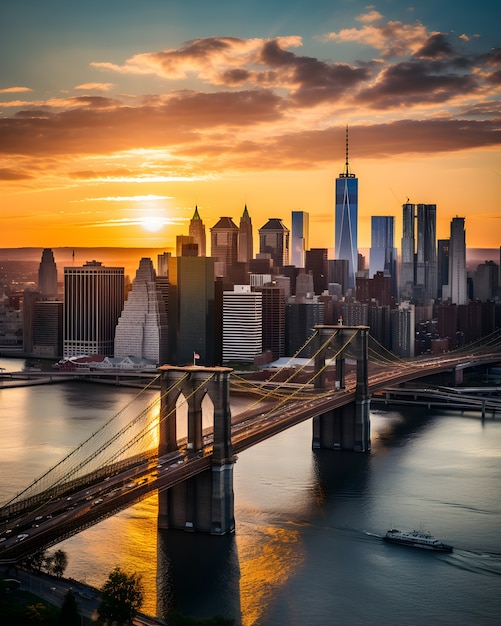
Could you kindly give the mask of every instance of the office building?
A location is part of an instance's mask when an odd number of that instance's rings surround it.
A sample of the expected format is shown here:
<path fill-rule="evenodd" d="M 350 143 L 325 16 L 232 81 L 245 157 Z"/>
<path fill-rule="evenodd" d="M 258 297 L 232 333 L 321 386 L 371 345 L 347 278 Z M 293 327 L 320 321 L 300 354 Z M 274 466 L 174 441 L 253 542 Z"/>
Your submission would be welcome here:
<path fill-rule="evenodd" d="M 194 238 L 188 235 L 176 235 L 176 256 L 198 256 L 198 244 L 196 244 Z"/>
<path fill-rule="evenodd" d="M 169 252 L 165 252 L 157 255 L 157 277 L 168 277 L 168 260 L 172 254 Z"/>
<path fill-rule="evenodd" d="M 33 319 L 33 345 L 31 353 L 32 356 L 42 358 L 59 358 L 63 356 L 63 301 L 39 299 L 34 302 Z"/>
<path fill-rule="evenodd" d="M 464 222 L 464 218 L 456 217 L 451 220 L 450 231 L 449 254 L 449 279 L 446 297 L 443 293 L 443 298 L 448 297 L 453 304 L 462 305 L 466 305 L 469 300 L 467 292 L 466 253 L 466 236 Z"/>
<path fill-rule="evenodd" d="M 197 244 L 198 256 L 206 257 L 206 235 L 205 226 L 202 221 L 199 214 L 198 208 L 196 205 L 194 213 L 189 225 L 189 235 L 194 243 Z"/>
<path fill-rule="evenodd" d="M 253 259 L 254 254 L 253 249 L 253 232 L 252 221 L 247 208 L 246 204 L 243 213 L 240 219 L 238 234 L 238 261 L 241 263 L 249 263 L 249 261 Z"/>
<path fill-rule="evenodd" d="M 309 213 L 302 211 L 292 211 L 291 228 L 291 264 L 298 268 L 305 268 L 305 253 L 309 248 Z"/>
<path fill-rule="evenodd" d="M 392 296 L 396 298 L 398 293 L 397 274 L 397 250 L 394 243 L 394 216 L 371 216 L 371 243 L 369 265 L 369 277 L 373 278 L 378 272 L 382 272 L 386 275 L 391 277 L 391 286 Z"/>
<path fill-rule="evenodd" d="M 285 348 L 287 356 L 296 356 L 300 358 L 312 358 L 318 349 L 318 344 L 314 341 L 307 343 L 314 333 L 314 326 L 324 324 L 324 303 L 312 297 L 307 300 L 300 302 L 289 302 L 286 306 L 286 321 Z"/>
<path fill-rule="evenodd" d="M 286 298 L 283 289 L 275 285 L 270 284 L 261 287 L 263 310 L 263 352 L 269 350 L 275 360 L 285 355 L 285 316 Z"/>
<path fill-rule="evenodd" d="M 238 239 L 239 229 L 230 217 L 221 217 L 214 227 L 210 228 L 211 236 L 211 256 L 215 261 L 215 276 L 220 277 L 226 277 L 228 273 L 228 269 L 234 265 L 237 261 L 238 255 Z"/>
<path fill-rule="evenodd" d="M 272 218 L 259 230 L 260 250 L 260 254 L 269 254 L 275 267 L 280 268 L 289 264 L 289 237 L 290 233 L 289 229 L 284 226 L 281 219 L 277 218 Z"/>
<path fill-rule="evenodd" d="M 236 285 L 233 291 L 224 291 L 223 296 L 223 362 L 242 362 L 253 363 L 255 357 L 262 353 L 262 293 L 251 290 L 250 285 Z"/>
<path fill-rule="evenodd" d="M 47 248 L 43 250 L 38 272 L 38 289 L 41 296 L 54 297 L 58 294 L 57 275 L 57 268 L 54 259 L 53 253 L 51 249 Z"/>
<path fill-rule="evenodd" d="M 402 299 L 409 300 L 413 299 L 421 303 L 426 303 L 437 298 L 437 252 L 436 229 L 436 204 L 419 204 L 405 203 L 403 207 L 403 225 L 401 245 L 401 260 L 400 293 Z"/>
<path fill-rule="evenodd" d="M 314 286 L 314 293 L 320 295 L 327 289 L 328 275 L 328 252 L 327 248 L 313 248 L 305 252 L 305 271 L 312 274 Z"/>
<path fill-rule="evenodd" d="M 199 355 L 198 364 L 210 366 L 222 364 L 222 291 L 219 295 L 216 285 L 214 271 L 214 259 L 210 257 L 188 257 L 170 257 L 169 262 L 168 345 L 168 363 L 175 365 L 185 365 L 193 363 L 194 355 Z"/>
<path fill-rule="evenodd" d="M 391 311 L 392 348 L 392 351 L 398 356 L 405 358 L 413 358 L 415 355 L 415 309 L 414 305 L 407 301 L 404 301 L 399 304 L 398 308 Z"/>
<path fill-rule="evenodd" d="M 401 250 L 400 281 L 400 295 L 402 299 L 409 300 L 413 297 L 416 277 L 415 272 L 415 209 L 414 204 L 407 203 L 402 206 L 403 216 L 402 227 Z"/>
<path fill-rule="evenodd" d="M 424 298 L 425 302 L 436 299 L 437 295 L 437 249 L 436 226 L 436 205 L 432 204 L 417 204 L 417 246 L 416 269 L 416 285 L 423 286 Z"/>
<path fill-rule="evenodd" d="M 105 267 L 100 262 L 93 260 L 80 267 L 64 267 L 64 308 L 63 331 L 63 353 L 65 357 L 96 354 L 113 357 L 115 329 L 122 310 L 124 299 L 124 267 Z"/>
<path fill-rule="evenodd" d="M 341 287 L 341 291 L 342 295 L 346 295 L 348 290 L 348 286 L 349 264 L 348 260 L 341 259 L 337 260 L 328 260 L 328 284 L 339 284 Z"/>
<path fill-rule="evenodd" d="M 498 289 L 498 284 L 499 266 L 493 261 L 485 261 L 485 263 L 478 265 L 474 275 L 473 286 L 473 293 L 474 299 L 484 302 L 493 299 Z"/>
<path fill-rule="evenodd" d="M 358 270 L 358 178 L 349 170 L 348 147 L 348 128 L 346 128 L 346 156 L 345 169 L 336 180 L 335 185 L 335 260 L 348 260 L 348 283 L 345 288 L 355 289 L 355 275 Z"/>
<path fill-rule="evenodd" d="M 120 318 L 116 327 L 114 343 L 114 357 L 121 357 L 131 356 L 152 361 L 158 364 L 164 364 L 168 356 L 167 351 L 167 316 L 163 297 L 156 281 L 156 273 L 150 258 L 141 258 L 138 268 Z"/>
<path fill-rule="evenodd" d="M 443 299 L 443 287 L 448 285 L 449 279 L 448 280 L 449 272 L 449 246 L 450 242 L 449 239 L 439 239 L 437 247 L 437 296 L 439 299 Z"/>

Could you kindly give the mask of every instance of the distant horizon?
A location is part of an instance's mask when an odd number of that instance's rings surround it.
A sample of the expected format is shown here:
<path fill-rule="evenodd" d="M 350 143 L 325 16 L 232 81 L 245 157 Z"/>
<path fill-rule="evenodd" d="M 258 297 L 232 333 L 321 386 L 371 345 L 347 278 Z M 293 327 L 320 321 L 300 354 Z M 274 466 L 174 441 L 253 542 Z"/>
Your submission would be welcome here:
<path fill-rule="evenodd" d="M 74 262 L 80 265 L 92 260 L 101 261 L 103 265 L 114 266 L 123 266 L 127 273 L 134 274 L 138 267 L 140 259 L 144 256 L 151 258 L 156 269 L 157 263 L 156 255 L 166 252 L 171 252 L 175 256 L 175 251 L 160 247 L 135 247 L 113 246 L 70 246 L 52 247 L 46 246 L 54 252 L 55 262 L 67 266 Z M 466 247 L 466 262 L 468 271 L 474 270 L 477 265 L 489 261 L 493 261 L 500 266 L 501 247 L 492 248 Z M 27 252 L 32 253 L 30 257 L 23 260 L 36 262 L 41 260 L 41 253 L 46 248 L 34 246 L 23 246 L 25 247 L 0 248 L 0 261 L 19 261 L 21 256 L 26 256 Z M 83 252 L 100 252 L 104 258 L 91 258 L 92 254 L 84 255 L 86 258 L 78 258 L 77 253 L 73 259 L 73 251 Z M 361 247 L 358 252 L 364 255 L 368 266 L 370 248 Z M 127 257 L 127 263 L 123 263 L 120 256 L 119 251 Z M 9 258 L 9 253 L 14 258 Z"/>

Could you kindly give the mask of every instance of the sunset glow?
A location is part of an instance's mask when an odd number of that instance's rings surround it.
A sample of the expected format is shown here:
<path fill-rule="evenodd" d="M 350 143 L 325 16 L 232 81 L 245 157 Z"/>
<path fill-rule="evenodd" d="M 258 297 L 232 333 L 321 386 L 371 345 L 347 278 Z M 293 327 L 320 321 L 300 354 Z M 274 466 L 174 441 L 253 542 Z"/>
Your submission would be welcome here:
<path fill-rule="evenodd" d="M 501 128 L 500 124 L 501 56 L 498 4 L 482 0 L 474 8 L 461 0 L 443 14 L 431 0 L 412 6 L 389 1 L 371 6 L 361 3 L 295 3 L 208 3 L 196 0 L 187 6 L 171 1 L 120 2 L 120 20 L 114 2 L 73 5 L 56 0 L 47 7 L 35 0 L 5 2 L 0 51 L 9 61 L 2 72 L 0 87 L 0 247 L 114 246 L 175 248 L 175 236 L 186 233 L 196 204 L 208 230 L 226 214 L 238 222 L 246 203 L 256 231 L 273 215 L 290 227 L 291 210 L 302 210 L 310 213 L 310 247 L 332 247 L 334 238 L 334 181 L 345 165 L 345 125 L 350 125 L 350 167 L 359 179 L 359 246 L 370 247 L 370 215 L 396 215 L 396 241 L 401 237 L 401 206 L 406 201 L 437 204 L 437 238 L 447 238 L 452 216 L 465 216 L 468 248 L 501 246 Z"/>

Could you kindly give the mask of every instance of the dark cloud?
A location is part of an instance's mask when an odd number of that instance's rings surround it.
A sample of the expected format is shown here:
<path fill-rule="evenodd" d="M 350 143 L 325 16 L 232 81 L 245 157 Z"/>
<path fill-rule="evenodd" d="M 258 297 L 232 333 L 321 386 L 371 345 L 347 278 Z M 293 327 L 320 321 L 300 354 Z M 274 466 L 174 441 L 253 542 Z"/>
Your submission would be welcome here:
<path fill-rule="evenodd" d="M 376 84 L 367 89 L 361 91 L 356 99 L 375 108 L 384 109 L 409 107 L 411 104 L 444 103 L 457 96 L 472 93 L 479 87 L 479 80 L 471 74 L 457 74 L 448 72 L 448 66 L 440 62 L 418 61 L 409 61 L 396 64 L 388 67 L 382 71 Z"/>
<path fill-rule="evenodd" d="M 26 173 L 22 171 L 11 168 L 0 168 L 0 180 L 7 181 L 17 181 L 28 180 L 33 179 L 33 176 Z"/>
<path fill-rule="evenodd" d="M 456 54 L 450 43 L 446 34 L 442 33 L 435 33 L 430 36 L 422 47 L 416 52 L 414 56 L 419 58 L 436 59 L 447 58 L 456 56 Z"/>

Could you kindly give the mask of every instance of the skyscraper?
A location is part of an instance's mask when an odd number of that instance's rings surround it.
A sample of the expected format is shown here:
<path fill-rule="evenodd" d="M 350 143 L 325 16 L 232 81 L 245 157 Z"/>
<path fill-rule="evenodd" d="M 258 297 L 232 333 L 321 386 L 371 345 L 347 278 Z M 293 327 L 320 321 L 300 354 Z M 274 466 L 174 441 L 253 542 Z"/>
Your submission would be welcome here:
<path fill-rule="evenodd" d="M 270 218 L 266 224 L 259 230 L 260 246 L 260 254 L 270 254 L 275 267 L 282 267 L 289 264 L 289 237 L 290 233 L 289 229 L 284 226 L 281 219 L 277 218 Z"/>
<path fill-rule="evenodd" d="M 410 300 L 413 296 L 415 281 L 415 211 L 414 204 L 407 203 L 402 206 L 403 216 L 402 229 L 401 250 L 400 287 L 400 294 L 402 299 L 406 300 Z"/>
<path fill-rule="evenodd" d="M 96 260 L 88 262 L 83 267 L 64 267 L 64 308 L 63 331 L 63 353 L 65 357 L 87 354 L 96 354 L 113 357 L 115 329 L 122 310 L 124 298 L 124 267 L 106 267 Z"/>
<path fill-rule="evenodd" d="M 216 285 L 214 271 L 214 259 L 210 257 L 170 257 L 169 264 L 168 345 L 168 362 L 175 365 L 184 365 L 192 363 L 194 353 L 200 356 L 199 364 L 211 366 L 220 364 L 222 359 L 221 352 L 222 301 L 217 301 Z"/>
<path fill-rule="evenodd" d="M 443 296 L 443 287 L 448 285 L 449 259 L 449 246 L 450 242 L 449 239 L 439 239 L 437 245 L 437 295 L 440 300 Z"/>
<path fill-rule="evenodd" d="M 198 256 L 206 256 L 206 237 L 205 226 L 202 221 L 199 214 L 197 205 L 189 225 L 189 235 L 198 246 Z"/>
<path fill-rule="evenodd" d="M 255 357 L 262 352 L 262 317 L 263 313 L 262 302 L 262 293 L 251 290 L 250 285 L 239 285 L 234 287 L 234 291 L 224 291 L 223 296 L 223 362 L 244 362 L 253 363 Z"/>
<path fill-rule="evenodd" d="M 422 303 L 427 303 L 437 297 L 437 251 L 436 228 L 436 204 L 419 204 L 405 203 L 403 207 L 403 227 L 401 245 L 401 260 L 400 293 L 401 297 L 406 300 L 414 299 Z M 415 235 L 417 229 L 417 240 Z"/>
<path fill-rule="evenodd" d="M 114 357 L 121 357 L 133 356 L 143 359 L 147 359 L 159 364 L 165 363 L 167 358 L 167 318 L 163 298 L 156 282 L 156 275 L 151 259 L 142 257 L 129 293 L 115 331 L 114 348 Z"/>
<path fill-rule="evenodd" d="M 38 272 L 38 285 L 41 296 L 56 296 L 58 291 L 57 284 L 57 270 L 52 250 L 48 248 L 43 250 Z"/>
<path fill-rule="evenodd" d="M 240 220 L 238 234 L 238 262 L 247 263 L 252 259 L 254 254 L 253 249 L 253 234 L 252 223 L 246 204 Z"/>
<path fill-rule="evenodd" d="M 336 180 L 335 187 L 335 260 L 346 259 L 349 263 L 347 288 L 355 288 L 355 275 L 358 269 L 358 180 L 354 174 L 350 173 L 348 154 L 348 127 L 346 127 L 346 156 L 345 169 Z"/>
<path fill-rule="evenodd" d="M 453 304 L 464 305 L 468 303 L 467 286 L 466 259 L 466 237 L 464 223 L 464 218 L 456 217 L 451 220 L 450 231 L 449 256 L 449 280 L 447 294 Z"/>
<path fill-rule="evenodd" d="M 436 227 L 436 204 L 417 204 L 417 246 L 416 269 L 416 286 L 422 286 L 425 302 L 436 299 L 437 295 L 437 250 Z"/>
<path fill-rule="evenodd" d="M 397 297 L 397 251 L 394 245 L 394 216 L 371 216 L 371 241 L 369 271 L 369 277 L 373 278 L 378 272 L 382 272 L 386 275 L 391 277 L 392 295 Z"/>
<path fill-rule="evenodd" d="M 305 268 L 305 253 L 309 246 L 309 213 L 302 211 L 292 211 L 291 228 L 291 264 L 298 268 Z"/>
<path fill-rule="evenodd" d="M 215 259 L 215 275 L 222 277 L 227 276 L 228 268 L 232 267 L 237 261 L 238 255 L 238 236 L 239 230 L 233 221 L 231 217 L 221 217 L 214 227 L 210 228 L 211 234 L 211 257 Z"/>

